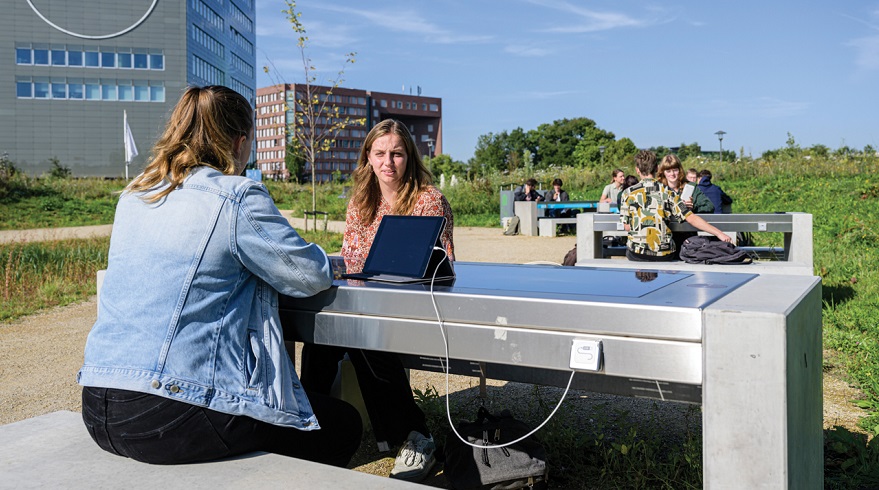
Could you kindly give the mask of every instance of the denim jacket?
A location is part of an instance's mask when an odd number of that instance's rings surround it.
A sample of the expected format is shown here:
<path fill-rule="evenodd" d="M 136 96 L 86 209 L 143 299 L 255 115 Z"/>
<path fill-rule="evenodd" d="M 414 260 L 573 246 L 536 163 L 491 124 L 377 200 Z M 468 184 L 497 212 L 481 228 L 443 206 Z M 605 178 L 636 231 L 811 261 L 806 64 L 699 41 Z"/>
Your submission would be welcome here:
<path fill-rule="evenodd" d="M 305 242 L 279 213 L 265 187 L 251 179 L 223 174 L 210 167 L 199 167 L 175 190 L 157 204 L 147 204 L 137 194 L 123 193 L 117 206 L 109 253 L 109 262 L 100 295 L 98 316 L 85 345 L 84 363 L 76 379 L 83 386 L 123 389 L 162 396 L 229 414 L 246 416 L 274 424 L 309 430 L 320 428 L 286 351 L 278 311 L 278 292 L 295 297 L 311 296 L 332 285 L 331 264 L 321 247 Z"/>

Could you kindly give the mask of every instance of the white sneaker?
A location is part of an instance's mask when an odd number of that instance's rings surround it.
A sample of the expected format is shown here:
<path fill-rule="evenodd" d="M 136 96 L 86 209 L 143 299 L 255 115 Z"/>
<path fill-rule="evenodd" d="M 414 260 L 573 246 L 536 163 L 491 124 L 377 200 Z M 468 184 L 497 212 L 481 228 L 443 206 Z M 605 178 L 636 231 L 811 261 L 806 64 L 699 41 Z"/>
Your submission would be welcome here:
<path fill-rule="evenodd" d="M 427 437 L 416 431 L 411 431 L 406 440 L 400 449 L 396 458 L 395 464 L 390 474 L 390 478 L 400 479 L 414 482 L 418 482 L 424 479 L 428 474 L 436 461 L 434 455 L 436 447 L 432 437 Z"/>

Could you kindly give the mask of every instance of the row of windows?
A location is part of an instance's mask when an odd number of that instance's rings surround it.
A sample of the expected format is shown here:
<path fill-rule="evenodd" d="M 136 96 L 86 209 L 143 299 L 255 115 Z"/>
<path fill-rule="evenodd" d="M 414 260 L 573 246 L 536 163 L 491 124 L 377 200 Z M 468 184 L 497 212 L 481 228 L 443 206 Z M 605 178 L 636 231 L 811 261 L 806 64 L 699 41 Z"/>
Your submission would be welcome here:
<path fill-rule="evenodd" d="M 209 34 L 196 25 L 192 23 L 192 39 L 200 44 L 216 55 L 221 58 L 225 57 L 225 46 Z"/>
<path fill-rule="evenodd" d="M 264 105 L 257 108 L 257 113 L 262 114 L 284 112 L 284 104 L 272 104 L 270 105 Z M 265 96 L 260 96 L 263 97 Z"/>
<path fill-rule="evenodd" d="M 98 68 L 139 69 L 150 70 L 164 70 L 164 55 L 160 53 L 142 53 L 127 51 L 118 51 L 98 50 L 98 48 L 72 49 L 68 47 L 51 48 L 27 47 L 16 47 L 16 61 L 17 65 L 56 66 L 68 66 Z"/>
<path fill-rule="evenodd" d="M 233 77 L 231 78 L 230 88 L 237 92 L 246 98 L 252 104 L 254 93 L 253 89 L 243 82 L 240 81 Z"/>
<path fill-rule="evenodd" d="M 319 171 L 353 171 L 356 167 L 357 163 L 337 162 L 315 162 L 315 169 Z M 308 163 L 306 163 L 305 167 L 307 171 L 311 171 L 311 165 Z M 328 180 L 326 179 L 320 179 L 323 180 Z M 319 178 L 322 176 L 318 176 Z"/>
<path fill-rule="evenodd" d="M 236 55 L 237 54 L 232 53 L 232 65 L 243 73 L 247 75 L 252 78 L 255 74 L 254 67 L 243 59 Z"/>
<path fill-rule="evenodd" d="M 256 130 L 256 137 L 260 138 L 281 135 L 283 135 L 287 132 L 283 126 L 278 126 L 280 127 L 275 127 L 263 129 Z"/>
<path fill-rule="evenodd" d="M 247 54 L 253 55 L 254 51 L 253 44 L 244 36 L 234 28 L 230 28 L 231 32 L 234 42 L 240 46 Z"/>
<path fill-rule="evenodd" d="M 284 150 L 275 150 L 273 151 L 257 152 L 257 159 L 259 160 L 280 159 L 284 158 Z"/>
<path fill-rule="evenodd" d="M 280 99 L 280 92 L 274 92 L 269 94 L 259 96 L 256 100 L 257 104 L 263 104 L 269 102 L 275 101 Z"/>
<path fill-rule="evenodd" d="M 275 124 L 287 124 L 283 115 L 278 115 L 280 116 L 275 116 L 260 118 L 257 119 L 257 126 L 263 126 Z"/>
<path fill-rule="evenodd" d="M 354 129 L 343 129 L 339 131 L 337 136 L 342 137 L 365 138 L 368 132 L 364 130 Z"/>
<path fill-rule="evenodd" d="M 244 26 L 249 33 L 253 33 L 253 21 L 242 11 L 234 4 L 230 4 L 233 18 L 234 18 Z"/>
<path fill-rule="evenodd" d="M 257 140 L 257 148 L 263 148 L 284 147 L 284 139 L 283 138 L 279 139 Z"/>
<path fill-rule="evenodd" d="M 16 81 L 17 98 L 44 99 L 90 100 L 148 102 L 165 102 L 165 87 L 154 82 L 140 81 L 95 80 L 91 81 L 85 81 L 72 79 L 46 80 L 30 80 L 20 79 Z"/>
<path fill-rule="evenodd" d="M 209 85 L 225 85 L 225 73 L 217 67 L 197 56 L 193 55 L 192 68 L 192 73 L 203 80 Z"/>
<path fill-rule="evenodd" d="M 400 101 L 390 100 L 390 108 L 402 109 L 404 108 L 411 110 L 418 110 L 418 102 L 408 102 Z M 421 105 L 421 110 L 425 111 L 429 110 L 433 112 L 438 112 L 438 104 L 433 103 L 429 104 L 423 102 Z M 379 101 L 380 107 L 387 108 L 388 106 L 388 101 L 383 99 Z M 375 105 L 375 100 L 373 100 L 373 105 Z"/>
<path fill-rule="evenodd" d="M 215 11 L 201 0 L 190 0 L 191 8 L 202 15 L 207 21 L 221 31 L 224 29 L 224 22 L 222 17 Z"/>

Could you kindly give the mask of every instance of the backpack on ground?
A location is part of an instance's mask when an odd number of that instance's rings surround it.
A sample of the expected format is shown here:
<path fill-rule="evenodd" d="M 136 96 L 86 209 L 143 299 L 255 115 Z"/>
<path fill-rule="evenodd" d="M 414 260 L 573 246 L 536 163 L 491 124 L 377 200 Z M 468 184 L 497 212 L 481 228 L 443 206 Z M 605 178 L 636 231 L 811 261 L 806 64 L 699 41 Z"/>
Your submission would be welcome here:
<path fill-rule="evenodd" d="M 480 489 L 504 490 L 513 489 L 545 489 L 547 485 L 548 468 L 546 460 L 546 449 L 538 438 L 533 435 L 521 441 L 503 448 L 483 448 L 466 445 L 450 430 L 446 438 L 444 449 L 444 473 L 451 488 L 463 490 Z M 529 432 L 529 427 L 506 410 L 496 415 L 491 413 L 484 407 L 480 407 L 477 414 L 477 420 L 473 422 L 463 422 L 457 425 L 457 432 L 469 442 L 478 446 L 506 444 L 523 436 Z"/>
<path fill-rule="evenodd" d="M 507 236 L 517 235 L 519 232 L 519 225 L 520 221 L 518 216 L 513 216 L 505 223 L 503 234 Z"/>
<path fill-rule="evenodd" d="M 749 264 L 753 262 L 746 252 L 729 243 L 701 236 L 688 237 L 683 243 L 680 252 L 680 258 L 688 263 L 697 264 Z"/>

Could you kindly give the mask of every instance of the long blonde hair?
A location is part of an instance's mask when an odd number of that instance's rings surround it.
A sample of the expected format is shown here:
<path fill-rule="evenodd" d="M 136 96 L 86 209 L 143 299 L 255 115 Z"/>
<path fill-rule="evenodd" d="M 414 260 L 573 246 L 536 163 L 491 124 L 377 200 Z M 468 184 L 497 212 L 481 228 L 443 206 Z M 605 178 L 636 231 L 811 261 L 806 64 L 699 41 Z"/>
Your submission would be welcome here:
<path fill-rule="evenodd" d="M 162 190 L 140 196 L 147 202 L 156 202 L 168 195 L 181 184 L 193 168 L 204 165 L 212 167 L 231 176 L 236 172 L 235 142 L 239 137 L 249 135 L 254 125 L 254 113 L 248 101 L 238 93 L 226 87 L 216 85 L 212 86 L 187 88 L 174 108 L 164 131 L 153 147 L 151 159 L 142 173 L 126 187 L 126 192 L 146 192 L 164 183 L 168 184 Z"/>
<path fill-rule="evenodd" d="M 408 215 L 412 213 L 418 198 L 422 191 L 432 184 L 432 175 L 423 162 L 413 139 L 406 125 L 394 119 L 387 119 L 376 125 L 368 134 L 360 150 L 357 167 L 352 174 L 353 186 L 351 199 L 356 205 L 361 217 L 365 223 L 371 223 L 374 219 L 381 201 L 382 196 L 378 180 L 369 162 L 368 157 L 372 146 L 376 139 L 389 134 L 396 134 L 401 140 L 405 148 L 407 159 L 406 170 L 402 178 L 401 185 L 397 192 L 397 197 L 392 207 L 391 213 L 398 215 Z"/>
<path fill-rule="evenodd" d="M 678 185 L 681 186 L 683 180 L 686 180 L 680 159 L 674 154 L 668 154 L 663 157 L 658 167 L 656 178 L 664 185 L 668 186 L 668 181 L 664 173 L 667 170 L 677 168 L 679 171 Z"/>

